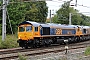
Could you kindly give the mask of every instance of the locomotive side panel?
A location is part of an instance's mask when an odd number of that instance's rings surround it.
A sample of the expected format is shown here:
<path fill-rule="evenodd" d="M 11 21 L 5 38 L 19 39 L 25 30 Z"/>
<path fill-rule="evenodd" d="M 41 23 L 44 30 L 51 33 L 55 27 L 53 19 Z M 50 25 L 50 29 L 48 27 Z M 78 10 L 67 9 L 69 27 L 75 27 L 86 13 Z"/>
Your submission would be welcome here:
<path fill-rule="evenodd" d="M 88 27 L 87 32 L 90 36 L 90 28 L 89 29 Z"/>
<path fill-rule="evenodd" d="M 56 34 L 55 31 L 57 29 L 53 28 L 50 28 L 50 35 L 55 35 Z"/>
<path fill-rule="evenodd" d="M 75 34 L 76 34 L 76 30 L 74 29 L 62 29 L 62 34 L 67 34 L 65 35 L 72 34 L 70 35 Z"/>

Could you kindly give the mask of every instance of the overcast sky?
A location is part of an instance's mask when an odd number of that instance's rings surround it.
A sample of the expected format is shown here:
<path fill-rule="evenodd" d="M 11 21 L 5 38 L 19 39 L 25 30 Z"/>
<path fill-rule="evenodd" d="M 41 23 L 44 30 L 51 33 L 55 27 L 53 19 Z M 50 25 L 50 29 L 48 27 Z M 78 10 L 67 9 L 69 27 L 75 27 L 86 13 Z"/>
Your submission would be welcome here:
<path fill-rule="evenodd" d="M 90 0 L 77 0 L 77 5 L 78 3 L 77 7 L 73 7 L 78 10 L 80 11 L 78 12 L 84 12 L 83 14 L 90 16 L 90 6 Z M 64 2 L 65 1 L 71 1 L 69 0 L 54 0 L 52 1 L 46 1 L 47 5 L 49 8 L 48 10 L 52 10 L 52 14 L 53 12 L 55 15 L 55 13 L 61 6 Z M 75 4 L 76 2 L 76 0 L 74 0 L 69 4 Z M 84 6 L 79 6 L 79 5 L 83 5 Z M 87 12 L 89 12 L 89 13 L 84 13 Z"/>

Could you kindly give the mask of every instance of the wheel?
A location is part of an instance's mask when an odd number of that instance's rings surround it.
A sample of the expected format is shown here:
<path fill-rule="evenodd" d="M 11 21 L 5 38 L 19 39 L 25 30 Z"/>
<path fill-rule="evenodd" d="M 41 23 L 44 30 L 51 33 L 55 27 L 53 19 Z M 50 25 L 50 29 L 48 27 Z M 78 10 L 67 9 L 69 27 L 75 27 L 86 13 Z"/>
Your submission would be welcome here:
<path fill-rule="evenodd" d="M 23 47 L 26 49 L 28 49 L 28 46 Z"/>
<path fill-rule="evenodd" d="M 27 49 L 28 49 L 28 45 L 26 43 L 24 48 Z"/>

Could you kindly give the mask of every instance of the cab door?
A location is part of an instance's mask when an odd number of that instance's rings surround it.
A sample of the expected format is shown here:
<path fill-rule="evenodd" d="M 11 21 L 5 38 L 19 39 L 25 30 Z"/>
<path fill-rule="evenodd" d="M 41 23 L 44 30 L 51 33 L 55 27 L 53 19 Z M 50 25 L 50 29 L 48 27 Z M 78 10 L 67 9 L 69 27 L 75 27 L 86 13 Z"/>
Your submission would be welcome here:
<path fill-rule="evenodd" d="M 34 36 L 36 36 L 36 37 L 40 35 L 39 31 L 39 27 L 37 26 L 38 27 L 34 27 Z"/>
<path fill-rule="evenodd" d="M 79 26 L 76 31 L 76 35 L 78 36 L 83 35 L 82 32 L 82 30 Z"/>

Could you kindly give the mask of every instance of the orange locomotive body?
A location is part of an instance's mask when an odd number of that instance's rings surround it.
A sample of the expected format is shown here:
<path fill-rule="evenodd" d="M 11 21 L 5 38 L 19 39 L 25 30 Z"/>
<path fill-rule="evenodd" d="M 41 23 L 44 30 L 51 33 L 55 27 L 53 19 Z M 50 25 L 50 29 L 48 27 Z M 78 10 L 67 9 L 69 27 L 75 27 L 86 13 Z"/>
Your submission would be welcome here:
<path fill-rule="evenodd" d="M 70 25 L 63 25 L 50 23 L 48 24 L 42 24 L 35 22 L 29 21 L 25 21 L 21 23 L 20 23 L 18 27 L 18 41 L 16 41 L 20 44 L 18 45 L 23 48 L 24 47 L 25 48 L 32 47 L 36 47 L 44 45 L 46 46 L 57 43 L 61 44 L 65 42 L 63 41 L 67 39 L 69 42 L 70 43 L 75 42 L 82 41 L 90 39 L 90 27 L 88 26 L 84 26 Z"/>

